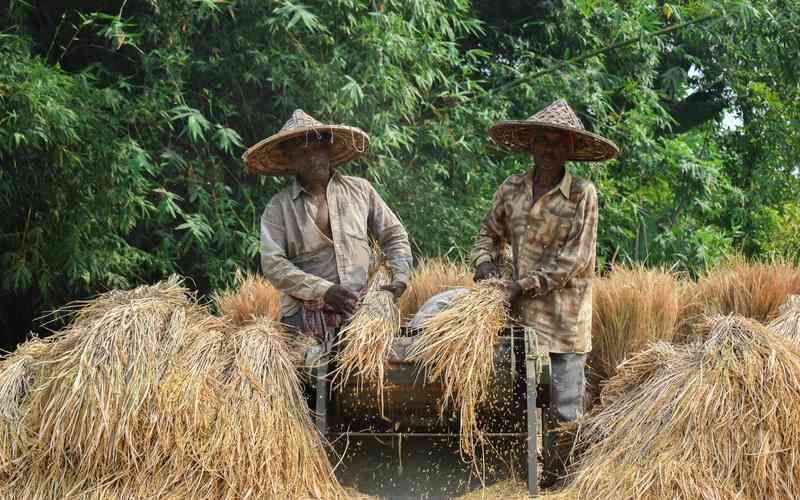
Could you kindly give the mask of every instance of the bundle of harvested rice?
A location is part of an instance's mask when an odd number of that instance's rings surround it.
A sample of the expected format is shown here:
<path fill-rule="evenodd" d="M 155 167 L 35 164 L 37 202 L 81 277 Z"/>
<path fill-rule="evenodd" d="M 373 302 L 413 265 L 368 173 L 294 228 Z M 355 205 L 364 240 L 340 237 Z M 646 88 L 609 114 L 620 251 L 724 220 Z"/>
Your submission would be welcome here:
<path fill-rule="evenodd" d="M 453 299 L 452 307 L 437 314 L 424 323 L 422 331 L 409 351 L 409 359 L 421 363 L 429 382 L 442 381 L 444 392 L 440 415 L 444 416 L 446 406 L 451 403 L 458 409 L 460 420 L 460 450 L 463 457 L 474 457 L 476 444 L 483 441 L 481 432 L 477 425 L 477 407 L 487 399 L 489 385 L 493 371 L 493 360 L 495 341 L 507 318 L 506 294 L 501 281 L 485 281 Z"/>
<path fill-rule="evenodd" d="M 686 286 L 673 273 L 663 270 L 648 270 L 641 266 L 619 267 L 604 277 L 593 280 L 592 350 L 588 360 L 588 380 L 591 399 L 597 396 L 600 384 L 614 375 L 618 365 L 653 342 L 660 341 L 672 341 L 676 334 L 682 308 L 682 296 Z"/>
<path fill-rule="evenodd" d="M 218 394 L 219 404 L 213 429 L 199 459 L 204 469 L 216 475 L 217 498 L 341 498 L 344 492 L 334 476 L 321 437 L 312 423 L 299 378 L 288 351 L 286 334 L 277 328 L 274 322 L 262 319 L 249 323 L 229 333 L 224 358 L 229 361 L 224 368 Z"/>
<path fill-rule="evenodd" d="M 659 499 L 670 498 L 724 499 L 753 498 L 800 498 L 800 359 L 800 347 L 751 320 L 733 316 L 716 316 L 707 320 L 698 336 L 707 341 L 677 346 L 659 343 L 628 360 L 604 388 L 600 405 L 581 421 L 576 448 L 583 453 L 566 488 L 554 496 L 558 498 L 602 499 L 613 498 Z"/>
<path fill-rule="evenodd" d="M 392 343 L 400 327 L 400 315 L 391 292 L 379 289 L 391 282 L 391 275 L 385 267 L 374 273 L 368 289 L 358 309 L 349 323 L 342 329 L 337 343 L 339 350 L 336 357 L 337 367 L 332 375 L 333 385 L 340 388 L 347 384 L 352 375 L 356 377 L 358 391 L 366 384 L 375 384 L 380 410 L 383 415 L 384 403 L 384 368 L 391 351 Z"/>
<path fill-rule="evenodd" d="M 12 353 L 0 361 L 0 480 L 5 481 L 9 480 L 14 468 L 15 463 L 25 458 L 30 437 L 26 435 L 26 427 L 23 419 L 26 409 L 26 404 L 37 377 L 35 364 L 42 356 L 47 347 L 47 342 L 34 338 L 21 345 Z"/>
<path fill-rule="evenodd" d="M 457 263 L 441 257 L 423 259 L 417 266 L 411 277 L 406 291 L 399 301 L 399 306 L 401 318 L 410 318 L 414 316 L 428 299 L 448 289 L 472 286 L 472 271 L 463 263 Z"/>
<path fill-rule="evenodd" d="M 775 318 L 781 305 L 793 294 L 800 294 L 800 269 L 790 261 L 778 259 L 767 262 L 749 262 L 742 257 L 734 257 L 700 277 L 691 297 L 687 301 L 691 306 L 686 312 L 686 323 L 682 333 L 687 337 L 696 331 L 696 325 L 700 324 L 706 316 L 717 314 L 736 314 L 765 323 Z"/>
<path fill-rule="evenodd" d="M 258 317 L 264 317 L 275 320 L 280 320 L 281 308 L 281 292 L 268 282 L 259 274 L 245 274 L 237 270 L 235 278 L 235 284 L 233 288 L 213 295 L 213 303 L 221 316 L 236 324 L 241 324 L 250 319 Z"/>
<path fill-rule="evenodd" d="M 768 326 L 771 330 L 796 342 L 800 343 L 800 295 L 792 295 L 780 309 L 780 314 L 777 318 L 770 322 Z"/>
<path fill-rule="evenodd" d="M 56 467 L 77 467 L 77 476 L 93 480 L 129 469 L 137 469 L 147 462 L 156 431 L 156 421 L 153 417 L 156 391 L 163 375 L 192 330 L 198 328 L 198 321 L 208 316 L 206 311 L 198 306 L 176 277 L 165 282 L 124 292 L 113 291 L 85 303 L 68 327 L 52 337 L 47 354 L 37 363 L 39 372 L 47 375 L 31 394 L 25 425 L 36 435 L 35 457 Z"/>

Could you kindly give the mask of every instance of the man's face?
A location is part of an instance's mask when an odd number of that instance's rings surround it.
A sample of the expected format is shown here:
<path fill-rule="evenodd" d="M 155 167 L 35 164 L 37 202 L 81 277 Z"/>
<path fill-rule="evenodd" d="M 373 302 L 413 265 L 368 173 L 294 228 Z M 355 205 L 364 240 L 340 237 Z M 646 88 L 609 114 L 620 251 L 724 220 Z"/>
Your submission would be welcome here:
<path fill-rule="evenodd" d="M 333 173 L 332 164 L 332 153 L 329 141 L 320 141 L 309 139 L 307 142 L 304 138 L 296 143 L 288 145 L 288 155 L 291 166 L 298 174 L 303 181 L 307 183 L 327 183 Z"/>
<path fill-rule="evenodd" d="M 569 156 L 573 152 L 574 144 L 572 137 L 567 132 L 551 131 L 542 131 L 535 135 L 531 144 L 531 149 L 536 167 L 546 170 L 550 170 L 561 169 Z"/>

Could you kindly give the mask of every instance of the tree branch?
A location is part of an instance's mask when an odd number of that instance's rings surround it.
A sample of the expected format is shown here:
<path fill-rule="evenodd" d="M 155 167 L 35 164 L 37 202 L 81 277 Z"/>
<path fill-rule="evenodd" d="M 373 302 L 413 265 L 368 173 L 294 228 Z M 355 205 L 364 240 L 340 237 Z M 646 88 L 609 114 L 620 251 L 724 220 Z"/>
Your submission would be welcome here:
<path fill-rule="evenodd" d="M 720 13 L 715 13 L 693 20 L 675 24 L 650 33 L 645 33 L 636 37 L 616 43 L 606 47 L 594 50 L 589 52 L 561 62 L 550 67 L 537 72 L 529 76 L 521 77 L 498 87 L 492 90 L 491 93 L 496 95 L 507 91 L 521 84 L 545 75 L 559 70 L 569 65 L 577 63 L 598 55 L 618 49 L 638 42 L 646 38 L 651 37 L 664 35 L 686 27 L 703 23 L 722 16 Z"/>

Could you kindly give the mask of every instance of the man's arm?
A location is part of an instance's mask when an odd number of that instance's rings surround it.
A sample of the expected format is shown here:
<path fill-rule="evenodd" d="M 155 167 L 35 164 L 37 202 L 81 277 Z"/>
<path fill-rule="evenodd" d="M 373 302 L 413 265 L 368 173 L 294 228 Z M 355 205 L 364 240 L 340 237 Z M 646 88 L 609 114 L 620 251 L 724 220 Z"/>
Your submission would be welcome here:
<path fill-rule="evenodd" d="M 385 256 L 386 265 L 392 272 L 394 281 L 407 285 L 410 276 L 412 261 L 412 255 L 407 232 L 398 218 L 380 196 L 371 184 L 367 183 L 370 197 L 370 210 L 368 218 L 369 229 L 377 239 L 381 249 Z"/>
<path fill-rule="evenodd" d="M 286 234 L 283 214 L 279 206 L 270 202 L 263 214 L 261 220 L 261 258 L 262 272 L 269 282 L 283 293 L 302 300 L 313 300 L 322 299 L 333 284 L 329 281 L 302 271 L 289 260 L 286 255 Z"/>
<path fill-rule="evenodd" d="M 570 279 L 592 263 L 596 248 L 598 213 L 598 206 L 596 190 L 593 185 L 589 184 L 582 198 L 578 202 L 575 215 L 567 241 L 552 265 L 531 272 L 518 281 L 524 293 L 535 296 L 546 294 L 557 289 L 563 288 Z"/>
<path fill-rule="evenodd" d="M 504 203 L 503 186 L 501 186 L 494 195 L 490 209 L 482 222 L 469 257 L 469 261 L 475 269 L 482 267 L 490 272 L 489 265 L 497 273 L 496 263 L 499 257 L 502 242 L 507 231 L 507 216 Z M 480 279 L 479 273 L 476 273 L 476 278 Z"/>

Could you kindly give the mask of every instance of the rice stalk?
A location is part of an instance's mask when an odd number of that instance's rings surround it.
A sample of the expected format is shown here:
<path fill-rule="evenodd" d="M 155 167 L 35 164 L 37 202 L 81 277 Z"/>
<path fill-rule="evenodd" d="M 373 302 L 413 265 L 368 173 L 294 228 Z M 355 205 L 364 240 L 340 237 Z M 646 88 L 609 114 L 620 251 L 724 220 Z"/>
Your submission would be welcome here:
<path fill-rule="evenodd" d="M 580 421 L 576 449 L 579 458 L 566 488 L 552 497 L 591 499 L 624 498 L 648 499 L 680 498 L 727 500 L 746 498 L 800 498 L 800 359 L 800 348 L 789 340 L 771 332 L 757 322 L 737 316 L 714 316 L 701 325 L 697 337 L 707 340 L 686 345 L 657 344 L 626 361 L 603 389 L 600 405 Z"/>
<path fill-rule="evenodd" d="M 463 457 L 474 457 L 476 444 L 484 442 L 477 420 L 477 407 L 486 401 L 493 370 L 494 347 L 499 333 L 507 320 L 507 307 L 505 291 L 501 281 L 487 281 L 473 287 L 453 300 L 452 307 L 441 312 L 427 320 L 409 351 L 409 359 L 420 363 L 429 383 L 441 381 L 444 391 L 440 414 L 443 418 L 446 407 L 451 404 L 458 410 L 460 421 L 460 452 Z"/>
<path fill-rule="evenodd" d="M 157 387 L 197 319 L 208 316 L 205 310 L 197 306 L 177 278 L 125 292 L 114 291 L 84 303 L 69 326 L 51 338 L 47 354 L 35 364 L 42 377 L 32 392 L 23 424 L 35 435 L 34 461 L 44 461 L 55 467 L 75 468 L 77 477 L 97 479 L 126 470 L 139 468 L 152 459 L 147 454 L 155 449 L 153 443 L 157 430 L 154 405 Z"/>
<path fill-rule="evenodd" d="M 800 268 L 787 259 L 775 259 L 765 262 L 751 262 L 740 256 L 732 258 L 699 277 L 695 288 L 687 301 L 691 306 L 686 312 L 682 332 L 682 337 L 688 337 L 697 332 L 696 326 L 702 322 L 706 316 L 735 314 L 754 319 L 765 324 L 775 318 L 779 313 L 780 306 L 786 302 L 790 295 L 800 294 Z"/>
<path fill-rule="evenodd" d="M 684 308 L 682 300 L 686 286 L 673 273 L 663 270 L 649 270 L 641 266 L 618 267 L 606 276 L 593 280 L 592 331 L 593 349 L 588 358 L 588 392 L 593 400 L 597 395 L 601 383 L 615 375 L 617 366 L 655 341 L 672 341 L 676 335 L 681 313 Z"/>
<path fill-rule="evenodd" d="M 374 273 L 368 289 L 358 309 L 351 320 L 340 332 L 337 344 L 339 350 L 336 356 L 337 367 L 332 374 L 332 383 L 335 388 L 340 389 L 346 385 L 351 377 L 355 377 L 358 391 L 362 390 L 365 385 L 375 385 L 381 416 L 384 412 L 384 392 L 385 388 L 384 371 L 387 360 L 391 353 L 392 343 L 400 327 L 400 316 L 392 293 L 379 288 L 392 282 L 389 271 L 383 268 Z"/>
<path fill-rule="evenodd" d="M 471 270 L 462 262 L 456 263 L 442 257 L 435 257 L 422 260 L 416 267 L 411 277 L 406 291 L 399 301 L 399 307 L 401 318 L 408 319 L 414 316 L 426 301 L 435 295 L 453 288 L 473 286 Z"/>
<path fill-rule="evenodd" d="M 280 320 L 281 314 L 281 293 L 260 274 L 244 274 L 237 269 L 234 288 L 213 294 L 212 301 L 220 315 L 227 320 L 236 324 L 241 324 L 253 318 L 262 317 L 274 320 Z"/>
<path fill-rule="evenodd" d="M 301 382 L 288 351 L 287 336 L 274 322 L 260 318 L 232 331 L 228 335 L 223 356 L 227 363 L 222 372 L 218 395 L 218 405 L 213 430 L 203 448 L 199 460 L 204 469 L 218 478 L 221 498 L 339 498 L 345 495 L 333 474 L 322 439 L 313 424 L 302 390 Z"/>
<path fill-rule="evenodd" d="M 0 480 L 8 480 L 14 469 L 15 465 L 27 455 L 30 438 L 23 418 L 27 409 L 27 405 L 31 391 L 35 384 L 37 376 L 35 364 L 43 355 L 47 349 L 48 343 L 37 338 L 33 338 L 18 346 L 16 350 L 8 355 L 0 361 Z"/>
<path fill-rule="evenodd" d="M 800 295 L 792 295 L 787 301 L 779 310 L 780 315 L 767 325 L 769 329 L 800 344 Z"/>

